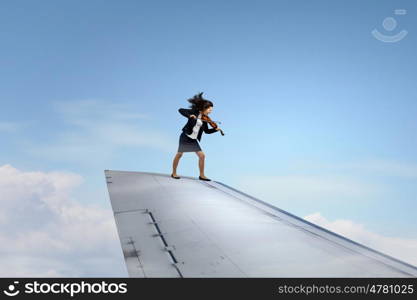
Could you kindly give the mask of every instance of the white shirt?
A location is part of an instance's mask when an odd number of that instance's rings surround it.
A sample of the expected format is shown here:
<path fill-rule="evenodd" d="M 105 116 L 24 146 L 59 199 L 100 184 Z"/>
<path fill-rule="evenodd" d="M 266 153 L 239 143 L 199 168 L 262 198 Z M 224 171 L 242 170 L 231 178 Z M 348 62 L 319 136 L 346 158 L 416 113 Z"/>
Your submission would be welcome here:
<path fill-rule="evenodd" d="M 202 122 L 200 118 L 201 117 L 201 113 L 198 114 L 200 115 L 198 115 L 196 124 L 193 128 L 193 130 L 192 134 L 188 135 L 187 133 L 187 136 L 193 139 L 196 139 L 198 135 L 199 130 L 203 123 Z"/>

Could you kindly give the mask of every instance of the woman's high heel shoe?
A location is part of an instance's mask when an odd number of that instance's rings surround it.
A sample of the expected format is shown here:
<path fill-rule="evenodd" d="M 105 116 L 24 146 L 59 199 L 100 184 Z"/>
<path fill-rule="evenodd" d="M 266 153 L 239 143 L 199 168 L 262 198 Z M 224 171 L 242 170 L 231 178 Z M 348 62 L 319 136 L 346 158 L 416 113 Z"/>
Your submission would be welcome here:
<path fill-rule="evenodd" d="M 199 178 L 201 180 L 207 181 L 211 181 L 211 179 L 207 178 L 202 178 L 200 175 Z"/>
<path fill-rule="evenodd" d="M 180 179 L 180 177 L 178 176 L 176 177 L 172 175 L 174 174 L 171 174 L 171 177 L 176 179 Z"/>

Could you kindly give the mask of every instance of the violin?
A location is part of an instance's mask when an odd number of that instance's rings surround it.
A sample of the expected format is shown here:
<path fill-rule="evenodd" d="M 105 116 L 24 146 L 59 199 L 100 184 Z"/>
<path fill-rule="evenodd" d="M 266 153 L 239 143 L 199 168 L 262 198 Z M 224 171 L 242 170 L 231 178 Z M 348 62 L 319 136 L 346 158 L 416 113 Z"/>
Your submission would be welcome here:
<path fill-rule="evenodd" d="M 218 128 L 218 126 L 215 121 L 211 120 L 207 115 L 202 114 L 201 120 L 204 121 L 208 122 L 214 129 Z M 219 130 L 223 137 L 224 135 L 224 134 L 222 130 L 220 128 Z M 220 123 L 219 121 L 218 123 Z"/>

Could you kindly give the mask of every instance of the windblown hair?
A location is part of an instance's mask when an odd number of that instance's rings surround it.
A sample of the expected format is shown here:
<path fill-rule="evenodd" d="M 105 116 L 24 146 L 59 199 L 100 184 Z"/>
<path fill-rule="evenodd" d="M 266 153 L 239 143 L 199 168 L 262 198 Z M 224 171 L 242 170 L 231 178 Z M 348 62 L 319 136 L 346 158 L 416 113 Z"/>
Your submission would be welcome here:
<path fill-rule="evenodd" d="M 195 109 L 201 111 L 203 111 L 209 107 L 213 107 L 213 103 L 209 100 L 203 98 L 202 96 L 203 92 L 202 92 L 198 94 L 197 94 L 193 97 L 187 100 L 187 101 L 191 103 L 190 107 L 191 109 Z"/>

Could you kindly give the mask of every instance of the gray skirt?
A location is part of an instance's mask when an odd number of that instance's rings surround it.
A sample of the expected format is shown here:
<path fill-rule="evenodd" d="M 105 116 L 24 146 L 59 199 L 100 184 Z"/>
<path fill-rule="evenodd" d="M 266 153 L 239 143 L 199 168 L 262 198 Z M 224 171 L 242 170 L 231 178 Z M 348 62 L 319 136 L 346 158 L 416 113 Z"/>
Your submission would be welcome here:
<path fill-rule="evenodd" d="M 197 139 L 193 139 L 189 137 L 183 132 L 182 132 L 179 138 L 179 141 L 178 152 L 190 152 L 201 151 L 201 148 L 199 144 Z"/>

